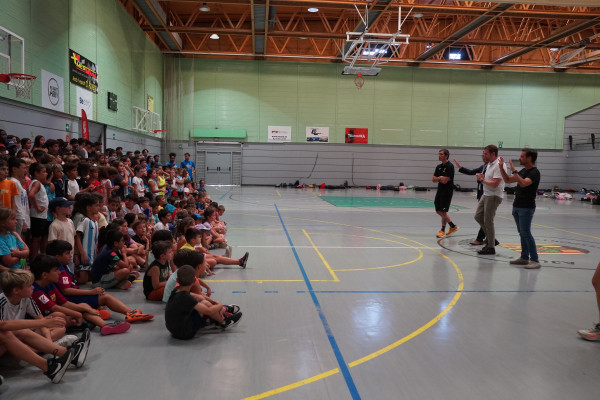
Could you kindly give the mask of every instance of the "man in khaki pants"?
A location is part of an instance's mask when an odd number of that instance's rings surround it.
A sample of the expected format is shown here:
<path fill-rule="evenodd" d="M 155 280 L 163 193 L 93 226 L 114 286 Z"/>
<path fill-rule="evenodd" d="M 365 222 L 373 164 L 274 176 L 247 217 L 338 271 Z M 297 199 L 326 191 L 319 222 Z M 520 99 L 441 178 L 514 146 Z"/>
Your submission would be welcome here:
<path fill-rule="evenodd" d="M 477 253 L 484 255 L 491 255 L 495 254 L 495 246 L 497 242 L 495 238 L 495 234 L 494 219 L 497 209 L 503 200 L 505 183 L 502 177 L 498 163 L 498 147 L 494 145 L 487 145 L 483 151 L 483 161 L 487 163 L 485 174 L 481 173 L 476 174 L 477 179 L 483 184 L 483 195 L 480 200 L 474 217 L 486 234 L 487 244 Z"/>

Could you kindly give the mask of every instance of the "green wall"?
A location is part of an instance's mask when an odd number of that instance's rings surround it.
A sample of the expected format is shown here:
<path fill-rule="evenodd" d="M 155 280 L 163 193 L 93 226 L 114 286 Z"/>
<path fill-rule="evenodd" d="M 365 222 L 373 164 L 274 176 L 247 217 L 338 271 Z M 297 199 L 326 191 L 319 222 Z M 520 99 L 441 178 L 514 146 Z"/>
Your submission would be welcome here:
<path fill-rule="evenodd" d="M 99 91 L 94 97 L 93 120 L 128 130 L 134 126 L 133 105 L 145 109 L 147 93 L 154 98 L 156 114 L 163 115 L 163 55 L 116 0 L 3 0 L 0 12 L 0 25 L 23 37 L 25 41 L 26 73 L 39 76 L 30 99 L 16 99 L 41 107 L 41 69 L 62 77 L 65 84 L 65 113 L 76 115 L 76 85 L 69 84 L 69 71 L 68 52 L 70 48 L 98 65 Z M 107 107 L 107 94 L 110 90 L 118 95 L 118 112 L 110 111 Z M 14 89 L 8 90 L 0 84 L 0 96 L 14 98 Z"/>
<path fill-rule="evenodd" d="M 400 67 L 385 67 L 378 77 L 365 77 L 365 86 L 358 91 L 353 82 L 354 76 L 341 76 L 343 65 L 279 62 L 184 59 L 175 61 L 181 63 L 182 77 L 193 82 L 182 98 L 183 121 L 179 139 L 187 139 L 193 128 L 212 128 L 247 129 L 249 142 L 266 142 L 268 125 L 292 126 L 292 142 L 305 142 L 305 126 L 330 126 L 330 142 L 343 144 L 345 127 L 369 128 L 369 144 L 479 147 L 502 141 L 504 148 L 519 148 L 526 145 L 547 149 L 563 149 L 563 117 L 600 102 L 600 74 L 488 71 Z"/>

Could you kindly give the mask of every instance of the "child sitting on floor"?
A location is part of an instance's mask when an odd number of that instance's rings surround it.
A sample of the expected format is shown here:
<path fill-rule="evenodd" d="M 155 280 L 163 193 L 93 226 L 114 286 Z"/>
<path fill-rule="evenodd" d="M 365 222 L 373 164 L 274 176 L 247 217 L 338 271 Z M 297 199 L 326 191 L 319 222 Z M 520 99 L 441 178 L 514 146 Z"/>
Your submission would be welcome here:
<path fill-rule="evenodd" d="M 124 315 L 126 322 L 148 321 L 152 319 L 153 315 L 149 314 L 145 314 L 140 310 L 136 310 L 127 306 L 120 300 L 110 294 L 105 293 L 104 288 L 100 287 L 85 290 L 80 288 L 74 278 L 74 276 L 69 269 L 68 265 L 71 261 L 73 248 L 68 242 L 61 240 L 55 240 L 48 243 L 46 251 L 48 255 L 56 257 L 60 264 L 58 286 L 62 293 L 66 297 L 68 301 L 75 303 L 86 303 L 96 309 L 102 306 L 106 306 L 111 310 Z M 103 319 L 108 319 L 110 313 L 106 310 L 99 310 Z M 102 316 L 102 311 L 104 311 L 107 315 Z"/>
<path fill-rule="evenodd" d="M 166 241 L 160 241 L 152 243 L 152 253 L 154 254 L 155 260 L 149 265 L 144 277 L 143 284 L 144 294 L 148 300 L 158 301 L 162 300 L 166 283 L 170 275 L 171 269 L 170 263 L 173 257 L 173 246 L 172 242 Z"/>
<path fill-rule="evenodd" d="M 109 229 L 106 233 L 106 246 L 95 259 L 91 269 L 92 285 L 95 287 L 101 287 L 106 289 L 115 287 L 124 290 L 128 289 L 132 285 L 131 281 L 135 280 L 135 275 L 132 275 L 132 271 L 130 266 L 121 253 L 121 249 L 125 246 L 124 235 L 119 230 Z"/>
<path fill-rule="evenodd" d="M 190 290 L 195 280 L 195 269 L 188 265 L 184 265 L 178 269 L 177 281 L 180 285 L 171 295 L 167 303 L 165 311 L 165 317 L 166 327 L 174 338 L 185 340 L 192 339 L 200 329 L 209 325 L 212 320 L 219 326 L 223 328 L 228 328 L 233 326 L 239 322 L 243 314 L 239 310 L 233 314 L 226 312 L 222 304 L 213 304 L 207 300 L 198 298 L 190 294 Z"/>
<path fill-rule="evenodd" d="M 212 292 L 210 287 L 202 280 L 198 278 L 205 274 L 209 268 L 204 255 L 198 251 L 186 249 L 180 249 L 173 255 L 173 264 L 175 268 L 181 265 L 190 265 L 195 268 L 197 278 L 190 290 L 190 293 L 201 295 L 207 298 L 210 298 Z M 163 302 L 167 302 L 172 292 L 177 285 L 177 270 L 175 270 L 166 283 L 162 300 Z M 202 288 L 206 288 L 206 294 L 204 294 Z"/>

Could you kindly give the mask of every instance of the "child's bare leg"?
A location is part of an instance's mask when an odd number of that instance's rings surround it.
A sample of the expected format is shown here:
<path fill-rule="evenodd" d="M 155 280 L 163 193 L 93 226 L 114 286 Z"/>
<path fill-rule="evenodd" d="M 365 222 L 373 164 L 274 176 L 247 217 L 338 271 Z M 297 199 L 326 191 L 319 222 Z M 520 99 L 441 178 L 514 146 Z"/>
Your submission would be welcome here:
<path fill-rule="evenodd" d="M 218 310 L 211 311 L 204 316 L 207 317 L 217 322 L 222 323 L 224 322 L 224 318 L 222 314 L 223 312 L 222 308 L 218 308 L 220 309 Z M 208 307 L 212 307 L 213 305 L 212 303 L 206 300 L 201 300 L 203 301 L 199 301 L 199 302 Z"/>
<path fill-rule="evenodd" d="M 61 356 L 65 354 L 67 350 L 65 347 L 59 346 L 55 344 L 51 341 L 28 329 L 24 329 L 13 332 L 18 339 L 32 348 L 38 351 L 48 354 L 53 354 L 56 350 L 57 355 Z"/>
<path fill-rule="evenodd" d="M 81 270 L 78 271 L 77 281 L 80 284 L 86 284 L 90 279 L 89 271 Z"/>
<path fill-rule="evenodd" d="M 599 263 L 592 279 L 592 283 L 596 293 L 597 307 L 598 305 L 599 315 L 599 320 L 597 321 L 600 321 L 600 263 Z"/>
<path fill-rule="evenodd" d="M 99 296 L 99 304 L 107 307 L 111 310 L 119 313 L 124 314 L 132 310 L 131 308 L 126 306 L 122 301 L 115 297 L 109 294 L 104 294 Z"/>
<path fill-rule="evenodd" d="M 88 313 L 83 313 L 83 318 L 87 321 L 92 323 L 97 326 L 101 327 L 107 324 L 106 323 L 99 315 L 96 315 Z"/>
<path fill-rule="evenodd" d="M 225 265 L 241 265 L 239 259 L 235 259 L 226 257 L 219 255 L 214 255 L 214 257 L 216 260 L 218 264 Z"/>
<path fill-rule="evenodd" d="M 37 354 L 27 345 L 20 340 L 11 332 L 0 331 L 0 343 L 5 346 L 8 352 L 19 359 L 37 367 L 46 373 L 47 370 L 47 360 Z"/>

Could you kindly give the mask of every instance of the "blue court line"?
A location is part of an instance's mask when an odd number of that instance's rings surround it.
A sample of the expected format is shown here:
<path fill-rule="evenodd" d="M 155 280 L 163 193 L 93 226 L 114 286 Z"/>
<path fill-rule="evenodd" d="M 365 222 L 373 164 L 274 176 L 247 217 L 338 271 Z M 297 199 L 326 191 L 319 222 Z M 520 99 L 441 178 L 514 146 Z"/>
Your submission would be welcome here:
<path fill-rule="evenodd" d="M 246 293 L 246 291 L 232 291 L 232 293 Z"/>
<path fill-rule="evenodd" d="M 330 327 L 321 307 L 315 292 L 299 257 L 276 204 L 274 204 L 278 216 L 300 270 L 313 302 L 318 313 L 337 361 L 340 370 L 345 380 L 353 400 L 359 400 L 361 399 L 351 375 L 348 366 L 343 357 Z"/>
<path fill-rule="evenodd" d="M 459 290 L 461 291 L 453 290 L 439 290 L 417 291 L 346 291 L 340 290 L 336 291 L 332 290 L 323 290 L 321 291 L 312 291 L 313 293 L 336 294 L 412 294 L 435 293 L 513 293 L 587 293 L 596 292 L 593 290 Z M 306 293 L 311 291 L 298 290 L 296 293 Z"/>
<path fill-rule="evenodd" d="M 219 198 L 219 201 L 223 200 L 223 198 L 224 198 L 231 192 L 232 188 L 231 188 Z"/>

